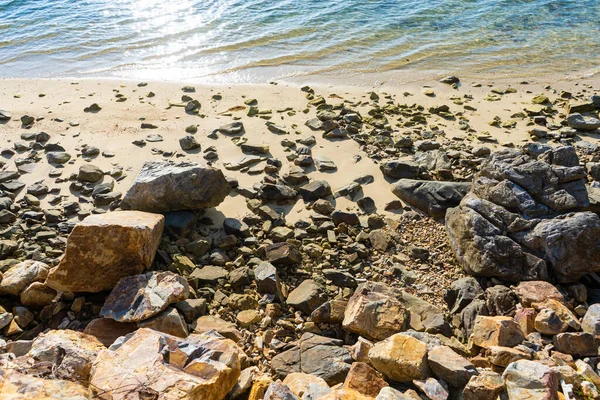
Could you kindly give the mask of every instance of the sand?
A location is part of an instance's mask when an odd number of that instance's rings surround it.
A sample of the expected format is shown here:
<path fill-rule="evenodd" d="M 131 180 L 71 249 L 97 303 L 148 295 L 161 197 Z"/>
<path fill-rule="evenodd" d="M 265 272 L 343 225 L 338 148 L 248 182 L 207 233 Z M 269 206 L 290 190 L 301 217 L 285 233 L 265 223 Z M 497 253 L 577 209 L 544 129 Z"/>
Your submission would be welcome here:
<path fill-rule="evenodd" d="M 231 137 L 219 133 L 216 140 L 207 136 L 219 126 L 238 120 L 244 122 L 248 143 L 269 144 L 271 156 L 282 161 L 281 175 L 293 164 L 286 159 L 287 152 L 280 143 L 284 139 L 295 140 L 313 135 L 317 143 L 313 148 L 313 155 L 324 155 L 332 159 L 338 167 L 336 172 L 324 173 L 310 170 L 309 179 L 326 179 L 334 191 L 347 184 L 359 175 L 368 174 L 375 176 L 375 182 L 363 186 L 363 196 L 373 197 L 379 213 L 392 217 L 403 210 L 384 211 L 385 205 L 396 199 L 376 160 L 370 158 L 353 139 L 331 140 L 305 126 L 306 119 L 315 117 L 316 107 L 310 107 L 308 113 L 306 94 L 296 85 L 282 83 L 261 85 L 209 86 L 194 84 L 196 93 L 183 93 L 182 88 L 186 83 L 149 82 L 143 87 L 132 81 L 84 79 L 29 80 L 5 79 L 0 82 L 0 109 L 12 111 L 13 119 L 6 123 L 0 123 L 0 148 L 12 148 L 23 133 L 44 131 L 50 135 L 50 143 L 60 143 L 74 158 L 64 166 L 61 178 L 67 178 L 88 161 L 108 172 L 117 164 L 124 168 L 124 178 L 115 183 L 115 190 L 125 193 L 144 162 L 155 159 L 167 159 L 163 155 L 151 153 L 153 148 L 174 152 L 171 161 L 188 161 L 205 164 L 204 149 L 214 145 L 219 156 L 212 165 L 222 169 L 223 163 L 244 155 Z M 536 94 L 544 93 L 554 101 L 563 89 L 586 96 L 593 93 L 592 87 L 598 87 L 598 77 L 580 80 L 555 82 L 551 88 L 538 84 L 524 84 L 509 81 L 479 82 L 482 87 L 473 87 L 471 81 L 463 82 L 458 90 L 440 82 L 419 82 L 397 87 L 342 87 L 314 86 L 315 94 L 322 95 L 332 105 L 348 100 L 364 117 L 370 108 L 369 92 L 373 91 L 380 96 L 379 104 L 384 104 L 388 95 L 396 103 L 429 106 L 449 105 L 453 112 L 462 111 L 477 134 L 488 132 L 498 143 L 472 143 L 497 148 L 507 144 L 517 146 L 529 140 L 530 127 L 521 119 L 513 129 L 493 127 L 488 124 L 496 115 L 505 121 L 528 105 Z M 77 200 L 77 194 L 69 190 L 69 182 L 58 183 L 47 175 L 52 168 L 41 151 L 41 159 L 31 173 L 21 176 L 20 180 L 27 184 L 44 180 L 50 188 L 59 188 L 63 203 Z M 241 217 L 248 213 L 244 197 L 234 192 L 210 215 L 218 224 L 223 217 Z M 428 120 L 445 132 L 444 147 L 468 139 L 465 131 L 459 129 L 459 120 L 451 121 L 435 116 Z M 244 100 L 257 98 L 259 110 L 273 110 L 271 121 L 288 129 L 288 135 L 274 134 L 267 129 L 265 118 L 246 116 Z M 199 130 L 194 135 L 202 147 L 200 152 L 187 153 L 180 148 L 179 139 L 186 135 L 185 127 L 196 124 Z M 273 205 L 277 210 L 285 214 L 288 222 L 307 217 L 309 211 L 300 199 L 295 205 Z M 200 116 L 187 114 L 182 107 L 169 107 L 169 102 L 180 103 L 184 94 L 201 102 Z M 223 170 L 226 175 L 237 178 L 241 186 L 249 187 L 261 180 L 265 175 Z M 98 156 L 87 161 L 80 156 L 83 145 L 97 146 L 101 152 L 113 152 L 115 157 Z M 141 147 L 131 144 L 135 140 L 145 139 L 150 134 L 160 134 L 164 140 Z M 516 88 L 516 93 L 497 95 L 498 101 L 485 100 L 493 87 L 504 90 L 509 87 Z M 355 202 L 347 198 L 337 198 L 337 209 L 359 211 Z M 37 120 L 30 129 L 23 128 L 19 119 L 24 114 L 34 116 Z M 473 96 L 467 104 L 477 111 L 469 111 L 453 103 L 453 99 Z M 27 152 L 1 159 L 7 163 L 4 169 L 15 170 L 14 159 L 26 156 Z M 95 113 L 83 111 L 94 102 L 103 108 Z M 49 205 L 46 198 L 42 198 L 42 208 L 61 207 L 61 204 Z M 158 129 L 141 129 L 141 122 L 155 124 Z M 430 89 L 435 92 L 435 97 L 425 96 L 424 91 Z M 93 204 L 81 204 L 82 209 L 92 210 Z M 278 109 L 294 110 L 296 114 L 291 115 Z M 118 94 L 127 97 L 126 101 L 118 102 Z M 214 99 L 213 95 L 221 95 L 221 100 Z M 147 97 L 148 92 L 153 92 L 155 97 Z M 593 136 L 584 139 L 594 141 Z"/>

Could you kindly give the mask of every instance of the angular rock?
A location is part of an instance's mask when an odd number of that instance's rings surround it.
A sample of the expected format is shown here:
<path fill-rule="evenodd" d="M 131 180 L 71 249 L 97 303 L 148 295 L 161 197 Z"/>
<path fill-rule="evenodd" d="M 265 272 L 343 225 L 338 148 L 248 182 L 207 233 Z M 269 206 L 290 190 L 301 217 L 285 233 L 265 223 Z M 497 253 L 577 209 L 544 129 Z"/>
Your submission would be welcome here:
<path fill-rule="evenodd" d="M 435 218 L 444 218 L 447 209 L 458 206 L 463 197 L 468 193 L 471 188 L 471 183 L 455 182 L 427 181 L 408 179 L 401 179 L 392 185 L 392 192 L 398 197 L 405 202 Z"/>
<path fill-rule="evenodd" d="M 298 192 L 305 202 L 315 201 L 326 197 L 332 194 L 331 188 L 327 181 L 317 180 L 306 184 L 299 188 Z"/>
<path fill-rule="evenodd" d="M 309 385 L 316 385 L 321 386 L 327 389 L 330 388 L 325 381 L 321 378 L 313 375 L 302 373 L 289 373 L 283 381 L 283 384 L 287 385 L 292 392 L 301 399 Z"/>
<path fill-rule="evenodd" d="M 219 334 L 237 343 L 242 339 L 242 334 L 237 328 L 235 324 L 228 322 L 216 317 L 207 315 L 199 317 L 192 325 L 194 333 L 205 333 L 214 330 Z"/>
<path fill-rule="evenodd" d="M 180 147 L 181 145 L 182 150 L 187 151 L 198 149 L 202 148 L 201 147 L 200 143 L 198 143 L 194 136 L 190 135 L 187 135 L 179 139 Z"/>
<path fill-rule="evenodd" d="M 438 346 L 428 351 L 428 362 L 432 372 L 439 378 L 445 381 L 456 388 L 462 388 L 468 383 L 471 377 L 478 374 L 476 368 L 465 358 L 461 356 L 446 346 Z"/>
<path fill-rule="evenodd" d="M 556 287 L 549 283 L 544 281 L 530 281 L 519 283 L 514 290 L 518 297 L 523 307 L 530 307 L 535 303 L 541 303 L 549 299 L 554 299 L 558 301 L 564 301 L 564 296 L 560 293 Z"/>
<path fill-rule="evenodd" d="M 331 386 L 343 382 L 350 369 L 350 365 L 352 360 L 347 349 L 341 346 L 343 341 L 327 338 L 309 333 L 305 333 L 299 340 L 295 342 L 292 348 L 273 357 L 271 364 L 272 368 L 281 379 L 289 374 L 295 372 L 300 372 L 314 375 L 323 379 Z"/>
<path fill-rule="evenodd" d="M 560 333 L 554 336 L 553 341 L 556 350 L 562 353 L 569 354 L 575 357 L 593 357 L 598 355 L 598 349 L 600 342 L 594 335 L 584 332 L 568 332 L 564 333 Z"/>
<path fill-rule="evenodd" d="M 503 373 L 509 400 L 526 399 L 541 399 L 557 399 L 558 378 L 555 372 L 547 366 L 538 362 L 526 360 L 520 360 L 509 365 Z"/>
<path fill-rule="evenodd" d="M 57 268 L 52 269 L 46 282 L 48 286 L 61 291 L 80 292 L 97 292 L 112 289 L 122 277 L 141 273 L 151 265 L 160 242 L 164 224 L 164 218 L 160 215 L 134 211 L 117 211 L 104 214 L 91 215 L 75 226 L 68 238 L 65 254 Z"/>
<path fill-rule="evenodd" d="M 444 294 L 444 298 L 452 314 L 459 313 L 475 299 L 483 296 L 484 292 L 477 280 L 471 277 L 466 277 L 454 281 Z"/>
<path fill-rule="evenodd" d="M 222 399 L 235 385 L 240 374 L 240 360 L 242 353 L 233 342 L 214 333 L 193 334 L 184 339 L 142 328 L 137 331 L 122 344 L 101 352 L 94 362 L 90 382 L 95 391 L 105 397 L 113 399 L 129 399 L 134 392 L 136 398 L 150 398 L 181 399 L 185 398 L 210 399 Z"/>
<path fill-rule="evenodd" d="M 0 277 L 0 294 L 18 296 L 28 287 L 35 282 L 42 282 L 47 278 L 49 266 L 39 261 L 27 260 L 13 266 Z"/>
<path fill-rule="evenodd" d="M 113 319 L 120 322 L 139 322 L 158 314 L 172 304 L 186 299 L 189 295 L 189 286 L 184 278 L 170 272 L 148 272 L 143 274 L 126 277 L 119 281 L 106 300 L 100 312 L 100 316 Z"/>
<path fill-rule="evenodd" d="M 378 395 L 382 388 L 389 386 L 379 372 L 378 372 L 366 363 L 360 362 L 354 362 L 352 365 L 344 382 L 343 387 L 357 392 L 368 397 L 373 398 Z"/>
<path fill-rule="evenodd" d="M 582 320 L 581 325 L 583 331 L 591 334 L 597 337 L 600 337 L 600 304 L 592 304 L 588 309 Z"/>
<path fill-rule="evenodd" d="M 410 336 L 398 333 L 380 342 L 376 343 L 369 352 L 369 358 L 373 366 L 381 373 L 391 380 L 399 382 L 410 382 L 413 380 L 426 379 L 430 373 L 427 358 L 427 348 L 426 344 Z"/>
<path fill-rule="evenodd" d="M 98 167 L 91 164 L 85 164 L 80 167 L 79 172 L 77 179 L 80 181 L 94 183 L 98 181 L 103 178 L 104 172 Z"/>
<path fill-rule="evenodd" d="M 497 366 L 504 368 L 513 362 L 524 359 L 530 360 L 532 358 L 531 354 L 520 349 L 516 347 L 514 348 L 498 346 L 490 346 L 487 353 L 491 364 Z"/>
<path fill-rule="evenodd" d="M 300 285 L 290 292 L 286 301 L 287 304 L 298 310 L 302 311 L 305 315 L 309 315 L 327 300 L 326 295 L 322 287 L 313 280 L 308 279 L 303 281 Z"/>
<path fill-rule="evenodd" d="M 262 262 L 254 269 L 254 275 L 256 280 L 257 290 L 259 294 L 273 294 L 279 301 L 283 300 L 281 284 L 276 268 L 271 264 L 267 262 Z"/>
<path fill-rule="evenodd" d="M 138 322 L 138 328 L 148 328 L 171 335 L 184 338 L 189 334 L 186 322 L 179 313 L 175 307 L 167 307 L 165 310 L 154 316 L 148 319 Z"/>
<path fill-rule="evenodd" d="M 585 185 L 586 171 L 579 163 L 574 147 L 564 146 L 549 149 L 536 157 L 513 150 L 504 150 L 494 154 L 482 164 L 480 173 L 476 176 L 470 193 L 465 196 L 458 207 L 449 209 L 446 214 L 446 226 L 452 247 L 460 263 L 469 274 L 477 276 L 495 277 L 508 281 L 539 280 L 550 280 L 551 274 L 558 282 L 565 283 L 575 281 L 587 274 L 600 270 L 600 261 L 594 256 L 600 246 L 594 239 L 600 232 L 600 218 L 595 214 L 588 212 L 572 212 L 590 205 Z"/>
<path fill-rule="evenodd" d="M 414 179 L 418 177 L 421 172 L 419 164 L 411 160 L 405 159 L 398 159 L 394 160 L 390 160 L 382 162 L 380 168 L 384 175 L 396 179 Z"/>
<path fill-rule="evenodd" d="M 58 294 L 57 291 L 49 287 L 41 282 L 34 282 L 21 292 L 20 297 L 21 302 L 24 306 L 32 308 L 41 308 L 47 305 L 51 304 Z"/>
<path fill-rule="evenodd" d="M 89 380 L 92 363 L 96 358 L 97 354 L 106 348 L 95 337 L 71 330 L 53 330 L 41 334 L 34 339 L 31 347 L 26 356 L 29 361 L 30 365 L 46 363 L 48 370 L 45 372 L 60 379 L 65 379 L 82 383 L 87 384 Z"/>
<path fill-rule="evenodd" d="M 136 210 L 152 212 L 164 212 L 176 210 L 182 210 L 212 208 L 220 204 L 231 191 L 231 187 L 220 170 L 210 167 L 206 167 L 191 163 L 181 163 L 177 164 L 163 161 L 150 161 L 145 163 L 121 202 L 121 209 Z"/>
<path fill-rule="evenodd" d="M 368 338 L 379 340 L 383 340 L 394 334 L 402 331 L 406 328 L 409 317 L 408 310 L 393 296 L 382 285 L 365 283 L 360 285 L 355 291 L 353 295 L 350 299 L 344 313 L 343 328 L 349 331 Z"/>
<path fill-rule="evenodd" d="M 501 392 L 504 391 L 504 382 L 501 376 L 495 372 L 483 370 L 479 375 L 473 376 L 465 387 L 462 393 L 463 397 L 463 400 L 475 400 L 496 399 Z"/>
<path fill-rule="evenodd" d="M 567 124 L 572 128 L 577 129 L 583 131 L 592 131 L 600 128 L 600 120 L 596 118 L 584 116 L 578 113 L 573 113 L 568 115 L 567 120 Z"/>
<path fill-rule="evenodd" d="M 266 252 L 267 260 L 271 263 L 277 266 L 287 266 L 299 263 L 302 259 L 298 249 L 294 246 L 288 243 L 284 242 L 271 244 L 267 247 Z"/>
<path fill-rule="evenodd" d="M 492 317 L 484 316 L 478 316 L 475 322 L 472 339 L 474 344 L 481 347 L 486 348 L 493 346 L 498 346 L 513 347 L 521 343 L 525 339 L 519 326 L 512 318 L 499 316 Z"/>
<path fill-rule="evenodd" d="M 92 391 L 79 383 L 58 379 L 45 379 L 24 374 L 14 370 L 1 368 L 0 371 L 0 398 L 14 400 L 45 400 L 49 399 L 64 400 L 85 400 L 94 398 Z"/>

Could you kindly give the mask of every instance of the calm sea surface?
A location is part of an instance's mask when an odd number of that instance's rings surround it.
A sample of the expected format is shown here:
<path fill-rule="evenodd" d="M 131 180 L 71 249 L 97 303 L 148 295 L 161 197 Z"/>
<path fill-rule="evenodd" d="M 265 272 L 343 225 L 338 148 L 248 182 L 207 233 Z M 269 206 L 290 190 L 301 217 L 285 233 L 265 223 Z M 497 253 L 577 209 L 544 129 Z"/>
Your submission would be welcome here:
<path fill-rule="evenodd" d="M 254 1 L 250 0 L 92 0 L 0 0 L 0 77 L 112 77 L 220 82 L 262 82 L 282 78 L 328 76 L 350 81 L 383 76 L 424 76 L 450 73 L 486 77 L 510 76 L 573 75 L 600 72 L 600 0 L 309 0 Z"/>

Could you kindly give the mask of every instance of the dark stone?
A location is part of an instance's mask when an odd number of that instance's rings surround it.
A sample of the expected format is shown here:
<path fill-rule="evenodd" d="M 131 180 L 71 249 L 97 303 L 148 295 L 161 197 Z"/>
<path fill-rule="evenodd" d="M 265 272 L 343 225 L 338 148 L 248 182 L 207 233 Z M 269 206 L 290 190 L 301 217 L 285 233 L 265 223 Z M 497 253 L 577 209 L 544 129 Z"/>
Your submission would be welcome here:
<path fill-rule="evenodd" d="M 456 182 L 426 181 L 407 179 L 401 179 L 392 185 L 392 192 L 398 197 L 405 202 L 435 218 L 444 218 L 447 209 L 458 206 L 463 197 L 468 193 L 471 188 L 471 183 Z"/>

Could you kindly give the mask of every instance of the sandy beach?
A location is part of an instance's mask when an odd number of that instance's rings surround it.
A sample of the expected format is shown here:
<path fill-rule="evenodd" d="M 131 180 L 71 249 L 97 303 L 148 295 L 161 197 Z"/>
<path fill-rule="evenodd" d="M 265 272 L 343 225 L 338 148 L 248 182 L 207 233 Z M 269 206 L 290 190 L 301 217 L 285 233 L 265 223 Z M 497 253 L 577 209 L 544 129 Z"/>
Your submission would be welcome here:
<path fill-rule="evenodd" d="M 122 167 L 124 173 L 115 180 L 107 175 L 106 180 L 114 183 L 114 190 L 124 194 L 145 161 L 156 159 L 209 163 L 218 168 L 243 156 L 241 142 L 268 146 L 269 152 L 262 155 L 263 161 L 253 164 L 250 171 L 226 170 L 227 176 L 238 180 L 240 186 L 248 188 L 261 181 L 268 156 L 282 161 L 281 175 L 294 165 L 285 159 L 292 151 L 280 143 L 285 140 L 295 142 L 312 136 L 316 140 L 312 154 L 328 156 L 338 168 L 333 171 L 320 172 L 311 167 L 307 172 L 311 180 L 323 179 L 329 182 L 334 192 L 364 174 L 375 176 L 374 182 L 363 186 L 362 196 L 374 198 L 378 212 L 390 216 L 403 210 L 385 211 L 386 205 L 396 199 L 379 167 L 380 157 L 371 158 L 361 145 L 348 137 L 330 139 L 306 126 L 304 122 L 315 117 L 317 108 L 308 105 L 307 93 L 298 86 L 286 84 L 204 86 L 182 83 L 148 82 L 143 87 L 132 81 L 85 79 L 61 79 L 39 80 L 3 79 L 0 86 L 0 107 L 13 113 L 13 118 L 0 126 L 0 137 L 5 149 L 23 142 L 22 135 L 43 131 L 50 135 L 49 143 L 60 144 L 73 158 L 59 169 L 60 176 L 49 178 L 52 167 L 44 158 L 19 178 L 27 185 L 44 180 L 61 200 L 51 205 L 47 203 L 49 196 L 42 198 L 43 207 L 53 207 L 76 199 L 69 190 L 69 176 L 77 172 L 81 164 L 90 163 L 99 167 L 108 174 L 116 168 Z M 503 147 L 517 147 L 529 141 L 531 125 L 523 116 L 535 96 L 542 94 L 561 104 L 560 92 L 567 91 L 584 98 L 599 78 L 557 82 L 550 86 L 507 81 L 491 82 L 464 81 L 457 90 L 441 82 L 424 82 L 395 87 L 312 87 L 316 95 L 323 96 L 329 104 L 350 107 L 365 116 L 374 106 L 399 105 L 421 105 L 427 122 L 406 128 L 402 117 L 390 118 L 389 123 L 392 133 L 410 136 L 416 141 L 423 138 L 422 132 L 430 131 L 443 148 L 464 149 L 485 146 L 493 150 Z M 223 216 L 242 217 L 247 211 L 243 196 L 232 195 L 216 209 L 223 214 L 213 216 L 217 225 Z M 273 205 L 292 223 L 309 214 L 302 200 L 293 205 Z M 219 127 L 240 120 L 246 129 L 243 135 L 210 134 Z M 178 139 L 191 134 L 202 147 L 191 151 L 182 151 Z M 346 197 L 335 198 L 337 209 L 361 212 L 355 203 L 361 196 L 353 201 Z M 201 103 L 197 114 L 185 112 L 183 95 Z M 447 105 L 454 116 L 447 118 L 428 112 L 429 108 Z M 257 99 L 258 115 L 248 116 L 247 100 Z M 26 129 L 19 120 L 24 114 L 34 117 L 36 122 Z M 514 127 L 490 126 L 496 116 L 502 121 L 514 121 Z M 91 156 L 81 156 L 85 146 L 97 147 L 101 153 Z M 285 133 L 273 133 L 266 128 L 269 121 L 285 129 Z M 212 146 L 219 158 L 207 160 L 204 156 Z M 84 215 L 93 211 L 93 204 L 80 204 Z M 94 112 L 83 111 L 94 103 L 102 109 Z M 147 140 L 149 135 L 160 135 L 162 141 L 152 142 Z M 186 93 L 181 89 L 185 86 L 193 86 L 196 92 Z M 196 125 L 197 132 L 190 134 L 185 129 Z M 156 128 L 142 129 L 142 123 L 152 124 Z M 595 142 L 594 136 L 575 138 Z M 371 101 L 369 93 L 376 93 L 379 99 Z M 132 144 L 137 140 L 147 141 L 143 146 Z M 460 126 L 461 121 L 467 121 L 469 129 Z M 391 153 L 384 156 L 391 159 L 399 153 Z M 15 158 L 30 154 L 20 151 Z"/>

